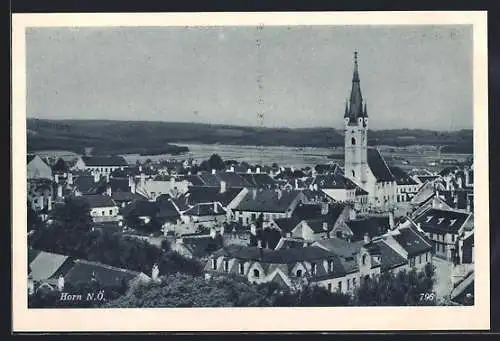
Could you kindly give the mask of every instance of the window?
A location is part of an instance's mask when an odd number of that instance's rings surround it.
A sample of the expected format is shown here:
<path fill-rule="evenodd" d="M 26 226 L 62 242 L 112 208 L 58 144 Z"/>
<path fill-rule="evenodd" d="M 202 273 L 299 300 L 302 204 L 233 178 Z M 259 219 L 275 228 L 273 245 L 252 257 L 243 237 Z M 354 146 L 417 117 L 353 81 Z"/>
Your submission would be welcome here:
<path fill-rule="evenodd" d="M 239 266 L 239 271 L 240 275 L 243 275 L 244 273 L 244 264 L 240 263 Z"/>
<path fill-rule="evenodd" d="M 356 171 L 352 170 L 352 176 L 355 177 L 355 172 Z"/>
<path fill-rule="evenodd" d="M 109 215 L 113 215 L 113 211 L 111 208 L 109 211 Z"/>
<path fill-rule="evenodd" d="M 317 271 L 316 266 L 316 265 L 317 264 L 313 263 L 311 265 L 311 271 L 312 275 L 315 275 L 316 273 L 316 269 Z"/>
<path fill-rule="evenodd" d="M 347 290 L 351 289 L 350 288 L 350 279 L 347 279 Z"/>
<path fill-rule="evenodd" d="M 331 292 L 332 292 L 332 284 L 330 283 L 328 283 L 328 291 Z"/>
<path fill-rule="evenodd" d="M 455 242 L 455 236 L 453 233 L 451 236 L 451 241 L 454 242 Z"/>
<path fill-rule="evenodd" d="M 432 233 L 430 233 L 430 239 L 434 239 L 434 234 Z"/>
<path fill-rule="evenodd" d="M 362 265 L 366 265 L 367 256 L 365 253 L 362 257 Z"/>
<path fill-rule="evenodd" d="M 356 278 L 354 278 L 353 277 L 352 282 L 353 287 L 356 287 Z"/>
<path fill-rule="evenodd" d="M 451 219 L 450 222 L 450 224 L 448 225 L 453 226 L 454 225 L 457 220 L 458 219 Z"/>
<path fill-rule="evenodd" d="M 432 221 L 433 216 L 427 216 L 426 223 L 430 222 L 431 219 Z"/>
<path fill-rule="evenodd" d="M 103 216 L 105 215 L 105 211 L 103 209 L 101 212 L 102 217 Z"/>
<path fill-rule="evenodd" d="M 414 267 L 415 265 L 415 258 L 411 257 L 413 258 L 410 258 L 410 267 Z"/>
<path fill-rule="evenodd" d="M 354 145 L 356 144 L 356 141 L 354 137 L 352 137 L 351 140 L 351 144 Z"/>
<path fill-rule="evenodd" d="M 421 264 L 422 263 L 422 259 L 421 255 L 419 255 L 419 259 L 418 263 Z"/>
<path fill-rule="evenodd" d="M 254 213 L 252 213 L 251 216 L 252 221 L 255 221 L 256 217 L 256 214 Z"/>
<path fill-rule="evenodd" d="M 338 283 L 338 291 L 341 292 L 342 290 L 342 283 L 340 280 Z"/>
<path fill-rule="evenodd" d="M 425 256 L 425 261 L 428 262 L 428 253 L 426 253 Z"/>
<path fill-rule="evenodd" d="M 328 264 L 329 266 L 329 271 L 332 272 L 333 272 L 334 268 L 334 263 L 331 259 Z"/>
<path fill-rule="evenodd" d="M 217 261 L 216 259 L 212 259 L 212 268 L 213 270 L 217 270 Z"/>
<path fill-rule="evenodd" d="M 227 272 L 229 271 L 229 264 L 228 260 L 224 260 L 224 271 Z"/>
<path fill-rule="evenodd" d="M 438 220 L 438 224 L 441 224 L 444 220 L 444 218 L 439 218 Z"/>
<path fill-rule="evenodd" d="M 253 276 L 257 278 L 259 278 L 260 274 L 259 270 L 258 269 L 254 269 L 253 272 Z"/>

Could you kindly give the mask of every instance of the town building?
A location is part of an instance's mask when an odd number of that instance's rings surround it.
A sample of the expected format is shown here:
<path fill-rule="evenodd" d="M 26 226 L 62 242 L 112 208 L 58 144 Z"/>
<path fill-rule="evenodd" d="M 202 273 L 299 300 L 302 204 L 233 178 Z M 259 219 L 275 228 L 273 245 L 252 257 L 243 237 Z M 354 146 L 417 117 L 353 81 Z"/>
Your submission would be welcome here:
<path fill-rule="evenodd" d="M 51 180 L 53 179 L 52 168 L 38 155 L 27 155 L 27 180 L 37 180 L 44 179 Z"/>
<path fill-rule="evenodd" d="M 89 170 L 94 173 L 102 175 L 109 175 L 116 170 L 123 170 L 128 167 L 128 164 L 124 158 L 120 156 L 83 156 L 78 158 L 74 166 L 74 170 Z"/>

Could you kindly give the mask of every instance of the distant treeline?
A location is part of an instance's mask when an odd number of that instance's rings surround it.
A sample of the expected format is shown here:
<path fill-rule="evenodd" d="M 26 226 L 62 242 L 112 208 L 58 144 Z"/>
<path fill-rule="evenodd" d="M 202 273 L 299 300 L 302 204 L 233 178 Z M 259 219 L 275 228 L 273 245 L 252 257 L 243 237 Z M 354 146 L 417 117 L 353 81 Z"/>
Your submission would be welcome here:
<path fill-rule="evenodd" d="M 110 153 L 127 153 L 154 154 L 167 152 L 174 153 L 186 152 L 186 147 L 172 145 L 172 143 L 186 143 L 250 145 L 304 147 L 331 147 L 344 145 L 343 131 L 331 128 L 302 128 L 298 129 L 278 128 L 241 127 L 195 123 L 185 123 L 134 121 L 78 120 L 51 120 L 27 119 L 28 137 L 28 150 L 63 149 L 81 153 L 84 147 L 94 147 L 93 154 Z M 424 130 L 400 129 L 396 130 L 386 130 L 370 131 L 368 143 L 372 145 L 389 145 L 399 147 L 413 145 L 431 145 L 442 146 L 442 152 L 459 153 L 471 153 L 473 148 L 472 137 L 472 130 L 465 130 L 450 132 L 440 132 Z"/>

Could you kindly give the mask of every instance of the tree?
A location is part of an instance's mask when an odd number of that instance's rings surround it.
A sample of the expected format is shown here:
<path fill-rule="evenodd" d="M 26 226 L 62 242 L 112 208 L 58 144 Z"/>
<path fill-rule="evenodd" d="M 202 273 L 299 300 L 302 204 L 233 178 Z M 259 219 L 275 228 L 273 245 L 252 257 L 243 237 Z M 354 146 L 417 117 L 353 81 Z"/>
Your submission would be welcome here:
<path fill-rule="evenodd" d="M 64 205 L 58 206 L 57 205 L 53 212 L 53 217 L 56 223 L 65 228 L 70 230 L 74 230 L 89 231 L 92 226 L 92 219 L 90 215 L 90 207 L 88 203 L 83 198 L 79 197 L 73 198 L 66 198 Z"/>
<path fill-rule="evenodd" d="M 354 305 L 367 306 L 402 306 L 425 305 L 436 305 L 435 295 L 431 295 L 434 283 L 434 267 L 429 262 L 421 272 L 414 269 L 407 271 L 401 271 L 396 274 L 390 272 L 386 272 L 372 279 L 362 281 L 361 285 L 356 289 L 353 302 Z M 432 299 L 422 299 L 425 297 L 432 297 Z"/>
<path fill-rule="evenodd" d="M 28 231 L 36 230 L 43 226 L 43 221 L 32 207 L 30 203 L 28 201 L 27 204 L 27 225 Z"/>
<path fill-rule="evenodd" d="M 208 160 L 208 165 L 210 169 L 221 170 L 225 169 L 225 164 L 221 157 L 217 154 L 212 154 Z"/>

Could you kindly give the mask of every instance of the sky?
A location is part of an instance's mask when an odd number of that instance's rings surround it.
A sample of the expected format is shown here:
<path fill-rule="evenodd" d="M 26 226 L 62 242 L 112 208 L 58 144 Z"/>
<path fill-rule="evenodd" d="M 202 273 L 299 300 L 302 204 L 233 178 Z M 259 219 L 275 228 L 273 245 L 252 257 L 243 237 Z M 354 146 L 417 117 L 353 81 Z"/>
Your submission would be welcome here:
<path fill-rule="evenodd" d="M 29 28 L 26 37 L 27 59 L 27 116 L 33 118 L 56 119 L 94 119 L 193 122 L 247 126 L 288 127 L 323 127 L 342 128 L 345 102 L 350 93 L 353 67 L 353 53 L 357 49 L 362 95 L 367 104 L 370 128 L 375 129 L 411 128 L 441 130 L 471 129 L 473 120 L 472 75 L 472 26 L 314 26 L 264 27 L 261 31 L 254 27 L 215 27 Z"/>

